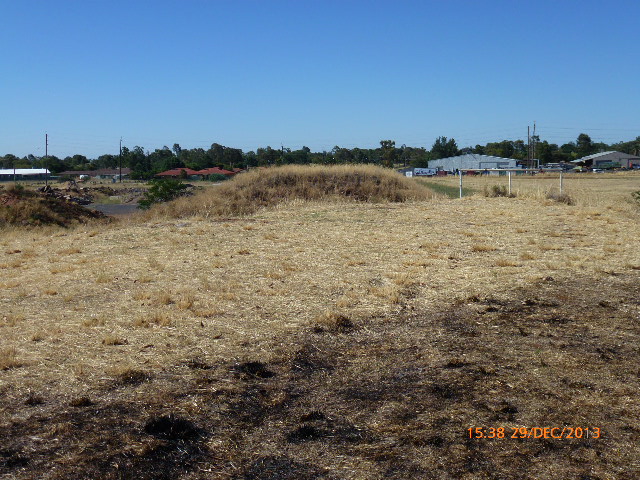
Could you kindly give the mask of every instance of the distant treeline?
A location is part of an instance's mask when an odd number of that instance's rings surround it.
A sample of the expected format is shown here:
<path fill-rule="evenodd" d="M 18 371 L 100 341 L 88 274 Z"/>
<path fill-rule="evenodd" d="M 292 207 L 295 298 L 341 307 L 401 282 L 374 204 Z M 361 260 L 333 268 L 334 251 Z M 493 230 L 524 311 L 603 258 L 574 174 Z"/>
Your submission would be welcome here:
<path fill-rule="evenodd" d="M 427 167 L 430 160 L 448 157 L 466 153 L 482 154 L 524 160 L 531 156 L 540 159 L 541 163 L 557 163 L 564 162 L 602 151 L 614 150 L 636 155 L 640 153 L 640 136 L 631 141 L 611 144 L 593 142 L 589 135 L 581 133 L 576 140 L 559 146 L 533 136 L 531 146 L 521 140 L 505 140 L 472 147 L 459 148 L 454 138 L 438 137 L 430 149 L 419 147 L 397 146 L 394 140 L 382 140 L 378 148 L 372 149 L 335 147 L 330 151 L 312 152 L 307 146 L 295 151 L 284 147 L 277 150 L 269 146 L 248 152 L 214 143 L 206 150 L 202 148 L 184 149 L 177 144 L 150 152 L 139 146 L 130 149 L 122 147 L 122 166 L 132 169 L 132 178 L 149 178 L 159 172 L 178 167 L 187 167 L 196 170 L 217 166 L 228 169 L 290 164 L 330 164 L 365 163 L 393 167 L 398 165 L 420 167 Z M 105 154 L 93 159 L 78 154 L 61 159 L 52 154 L 47 157 L 27 156 L 20 158 L 10 153 L 0 157 L 1 168 L 48 168 L 54 175 L 67 170 L 89 170 L 105 168 L 117 168 L 120 164 L 120 155 Z"/>

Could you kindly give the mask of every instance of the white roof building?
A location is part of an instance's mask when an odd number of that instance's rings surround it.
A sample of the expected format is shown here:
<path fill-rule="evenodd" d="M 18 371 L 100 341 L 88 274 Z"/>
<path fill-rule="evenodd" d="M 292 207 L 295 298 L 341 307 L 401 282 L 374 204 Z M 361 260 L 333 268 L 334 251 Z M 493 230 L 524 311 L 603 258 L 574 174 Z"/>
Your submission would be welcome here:
<path fill-rule="evenodd" d="M 51 176 L 51 172 L 46 169 L 34 168 L 29 169 L 21 168 L 17 168 L 15 169 L 0 169 L 0 181 L 24 180 L 27 179 L 44 179 L 47 175 Z"/>
<path fill-rule="evenodd" d="M 32 169 L 18 168 L 15 169 L 0 169 L 0 175 L 19 175 L 23 176 L 34 175 L 44 175 L 52 173 L 47 169 L 31 168 Z"/>
<path fill-rule="evenodd" d="M 451 172 L 458 170 L 473 170 L 496 169 L 515 169 L 520 168 L 517 164 L 517 160 L 514 159 L 477 154 L 466 154 L 457 156 L 433 160 L 428 161 L 429 168 L 434 168 Z"/>

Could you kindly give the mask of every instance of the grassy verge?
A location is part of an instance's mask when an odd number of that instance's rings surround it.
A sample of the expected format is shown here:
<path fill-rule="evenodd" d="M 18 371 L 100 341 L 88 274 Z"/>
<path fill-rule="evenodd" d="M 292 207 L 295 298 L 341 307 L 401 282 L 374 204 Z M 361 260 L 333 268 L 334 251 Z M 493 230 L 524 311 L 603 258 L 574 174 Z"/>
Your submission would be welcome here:
<path fill-rule="evenodd" d="M 435 182 L 423 180 L 417 180 L 418 183 L 425 186 L 433 191 L 438 194 L 444 195 L 450 198 L 459 198 L 459 186 L 453 186 Z M 471 195 L 475 193 L 475 189 L 469 188 L 463 186 L 463 196 Z"/>

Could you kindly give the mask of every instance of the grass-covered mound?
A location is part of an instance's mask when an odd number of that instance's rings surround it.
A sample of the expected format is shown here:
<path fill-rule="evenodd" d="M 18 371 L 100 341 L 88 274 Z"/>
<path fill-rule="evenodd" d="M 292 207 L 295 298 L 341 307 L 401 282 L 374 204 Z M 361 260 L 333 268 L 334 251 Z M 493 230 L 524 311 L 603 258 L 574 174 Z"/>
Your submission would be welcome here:
<path fill-rule="evenodd" d="M 186 199 L 179 199 L 174 202 L 160 206 L 158 210 L 172 216 L 202 215 L 207 216 L 221 216 L 252 214 L 260 208 L 273 206 L 285 201 L 296 200 L 315 201 L 329 199 L 343 199 L 366 202 L 404 202 L 410 200 L 421 200 L 431 198 L 434 194 L 427 189 L 391 170 L 369 165 L 347 165 L 345 166 L 291 166 L 257 169 L 239 175 L 223 185 L 207 189 L 196 196 Z"/>
<path fill-rule="evenodd" d="M 105 217 L 102 213 L 87 209 L 79 205 L 54 196 L 50 196 L 26 189 L 19 185 L 13 185 L 6 189 L 0 189 L 0 228 L 11 226 L 29 226 L 56 225 L 66 227 L 79 223 L 84 223 L 91 219 Z"/>

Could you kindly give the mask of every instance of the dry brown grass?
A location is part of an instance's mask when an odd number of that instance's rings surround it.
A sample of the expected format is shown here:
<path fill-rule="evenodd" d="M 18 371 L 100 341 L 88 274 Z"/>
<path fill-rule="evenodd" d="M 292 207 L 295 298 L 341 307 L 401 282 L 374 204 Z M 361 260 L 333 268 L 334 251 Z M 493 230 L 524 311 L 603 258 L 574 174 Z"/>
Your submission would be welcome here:
<path fill-rule="evenodd" d="M 102 219 L 103 215 L 70 202 L 56 198 L 39 195 L 35 191 L 25 188 L 21 185 L 12 185 L 8 188 L 0 191 L 0 228 L 5 229 L 52 225 L 67 227 Z"/>
<path fill-rule="evenodd" d="M 519 197 L 523 196 L 528 199 L 547 201 L 549 205 L 559 200 L 566 203 L 565 198 L 582 207 L 612 208 L 616 210 L 626 210 L 633 209 L 634 203 L 632 193 L 639 190 L 640 184 L 640 172 L 618 172 L 614 173 L 597 174 L 585 173 L 563 175 L 563 194 L 567 197 L 560 197 L 559 173 L 550 173 L 534 175 L 512 175 L 512 192 Z M 477 192 L 482 192 L 486 189 L 491 189 L 495 186 L 506 187 L 509 179 L 505 176 L 469 176 L 463 177 L 465 187 L 469 187 Z M 436 177 L 430 181 L 456 187 L 459 181 L 457 177 Z"/>
<path fill-rule="evenodd" d="M 431 191 L 390 170 L 369 165 L 325 166 L 292 166 L 257 169 L 238 176 L 218 187 L 207 189 L 194 197 L 185 198 L 155 207 L 149 216 L 181 217 L 198 215 L 203 217 L 244 215 L 254 213 L 261 208 L 298 200 L 313 201 L 332 199 L 371 202 L 404 202 L 410 200 L 423 200 L 433 197 Z"/>
<path fill-rule="evenodd" d="M 102 340 L 102 344 L 104 345 L 111 346 L 117 346 L 124 345 L 128 344 L 128 343 L 127 339 L 114 335 L 109 334 L 105 336 Z"/>
<path fill-rule="evenodd" d="M 474 252 L 491 252 L 497 250 L 496 246 L 485 244 L 475 244 L 471 246 L 471 251 Z"/>
<path fill-rule="evenodd" d="M 571 206 L 523 194 L 514 199 L 474 197 L 464 199 L 397 203 L 317 202 L 289 203 L 245 217 L 173 219 L 162 217 L 104 228 L 97 236 L 77 228 L 60 235 L 5 230 L 0 236 L 0 263 L 11 263 L 21 250 L 40 260 L 80 244 L 82 252 L 73 254 L 74 270 L 51 272 L 51 263 L 31 261 L 1 271 L 4 288 L 0 301 L 0 348 L 15 365 L 0 372 L 2 404 L 0 475 L 18 479 L 37 478 L 55 461 L 58 478 L 141 478 L 149 471 L 164 471 L 167 478 L 339 478 L 537 478 L 637 478 L 640 443 L 635 425 L 640 409 L 637 398 L 639 350 L 637 274 L 640 264 L 634 245 L 640 233 L 639 212 L 623 206 L 578 202 Z M 533 440 L 476 441 L 464 438 L 470 426 L 546 426 L 555 425 L 595 425 L 607 432 L 602 441 Z M 476 245 L 492 246 L 500 251 L 472 251 Z M 57 290 L 58 295 L 41 295 L 45 289 Z M 96 282 L 99 273 L 114 281 Z"/>
<path fill-rule="evenodd" d="M 21 362 L 17 358 L 18 353 L 15 347 L 8 347 L 0 349 L 0 370 L 7 370 L 18 367 L 22 366 Z"/>

